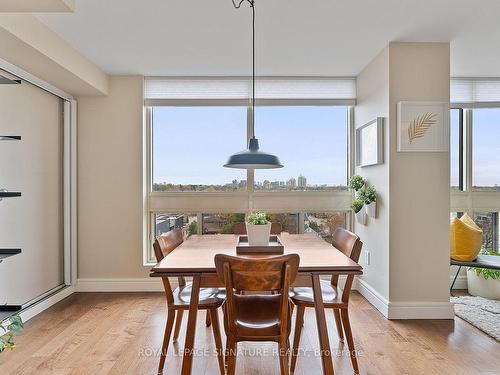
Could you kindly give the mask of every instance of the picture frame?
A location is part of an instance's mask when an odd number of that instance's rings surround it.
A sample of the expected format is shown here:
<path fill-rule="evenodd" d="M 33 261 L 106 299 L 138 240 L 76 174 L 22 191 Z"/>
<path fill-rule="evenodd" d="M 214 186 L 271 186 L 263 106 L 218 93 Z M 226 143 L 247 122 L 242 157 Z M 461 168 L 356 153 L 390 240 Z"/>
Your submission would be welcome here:
<path fill-rule="evenodd" d="M 397 152 L 448 152 L 449 148 L 449 111 L 450 107 L 449 102 L 401 101 L 397 105 Z"/>
<path fill-rule="evenodd" d="M 383 136 L 384 132 L 383 128 L 384 124 L 384 117 L 377 117 L 377 118 L 363 125 L 356 129 L 356 166 L 361 167 L 366 167 L 385 163 L 384 162 L 384 147 Z"/>

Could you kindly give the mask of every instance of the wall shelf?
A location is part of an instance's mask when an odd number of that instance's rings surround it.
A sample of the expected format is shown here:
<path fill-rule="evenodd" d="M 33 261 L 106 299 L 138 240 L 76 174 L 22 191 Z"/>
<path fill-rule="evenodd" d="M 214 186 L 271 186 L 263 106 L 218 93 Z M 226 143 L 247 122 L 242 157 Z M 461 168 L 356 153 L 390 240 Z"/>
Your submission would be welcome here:
<path fill-rule="evenodd" d="M 4 198 L 19 197 L 22 195 L 21 192 L 2 191 L 1 191 L 0 192 L 0 198 Z"/>
<path fill-rule="evenodd" d="M 21 140 L 21 136 L 6 135 L 2 135 L 1 137 L 0 135 L 0 141 L 19 141 Z"/>
<path fill-rule="evenodd" d="M 21 249 L 9 248 L 0 248 L 0 263 L 5 259 L 10 257 L 21 253 L 22 251 Z"/>

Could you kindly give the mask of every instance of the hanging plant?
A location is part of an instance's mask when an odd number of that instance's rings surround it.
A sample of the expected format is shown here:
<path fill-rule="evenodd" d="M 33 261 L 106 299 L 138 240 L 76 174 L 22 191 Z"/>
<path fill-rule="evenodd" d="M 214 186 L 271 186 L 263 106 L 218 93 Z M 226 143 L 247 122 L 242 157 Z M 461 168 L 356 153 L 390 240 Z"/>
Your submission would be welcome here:
<path fill-rule="evenodd" d="M 358 191 L 364 186 L 365 182 L 364 178 L 362 176 L 358 175 L 354 175 L 350 178 L 349 183 L 349 187 L 357 192 Z"/>
<path fill-rule="evenodd" d="M 9 348 L 12 350 L 15 348 L 14 333 L 22 330 L 23 324 L 22 320 L 20 316 L 14 313 L 9 319 L 9 324 L 5 328 L 1 323 L 0 326 L 3 331 L 4 331 L 4 335 L 0 337 L 0 353 L 6 350 L 5 349 Z"/>

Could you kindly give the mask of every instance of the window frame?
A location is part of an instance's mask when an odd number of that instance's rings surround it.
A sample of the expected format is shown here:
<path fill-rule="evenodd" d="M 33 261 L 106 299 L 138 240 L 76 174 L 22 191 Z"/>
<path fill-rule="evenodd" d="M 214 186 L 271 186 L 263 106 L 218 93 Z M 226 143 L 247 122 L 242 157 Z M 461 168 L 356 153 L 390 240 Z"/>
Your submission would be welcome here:
<path fill-rule="evenodd" d="M 154 239 L 153 216 L 165 212 L 188 212 L 197 214 L 199 224 L 203 214 L 228 213 L 241 212 L 246 214 L 253 211 L 258 210 L 275 213 L 299 213 L 299 233 L 304 233 L 304 213 L 311 212 L 347 212 L 347 227 L 352 228 L 352 218 L 350 206 L 353 194 L 349 190 L 343 191 L 254 191 L 254 170 L 247 170 L 247 192 L 221 192 L 190 191 L 180 192 L 152 192 L 152 125 L 153 107 L 167 106 L 184 107 L 209 106 L 245 106 L 247 110 L 247 142 L 252 136 L 252 117 L 251 102 L 247 100 L 232 99 L 224 100 L 198 100 L 179 100 L 164 99 L 160 100 L 146 100 L 144 108 L 143 151 L 144 151 L 143 202 L 144 210 L 143 225 L 143 266 L 151 266 L 157 263 L 151 250 Z M 263 99 L 256 101 L 256 106 L 339 106 L 346 107 L 347 127 L 347 151 L 346 160 L 347 182 L 354 171 L 354 146 L 353 142 L 354 122 L 354 108 L 352 100 L 330 100 L 309 99 L 301 100 Z M 198 225 L 198 234 L 202 234 L 202 225 Z"/>
<path fill-rule="evenodd" d="M 485 106 L 478 106 L 452 105 L 450 109 L 461 109 L 463 113 L 463 125 L 464 129 L 463 134 L 464 139 L 463 146 L 463 162 L 462 169 L 465 174 L 465 185 L 463 191 L 450 190 L 450 212 L 463 212 L 468 214 L 471 218 L 475 217 L 476 213 L 493 212 L 500 212 L 500 191 L 482 191 L 474 190 L 472 178 L 473 172 L 473 129 L 474 125 L 473 116 L 473 112 L 474 108 L 499 108 L 500 106 L 491 105 Z"/>

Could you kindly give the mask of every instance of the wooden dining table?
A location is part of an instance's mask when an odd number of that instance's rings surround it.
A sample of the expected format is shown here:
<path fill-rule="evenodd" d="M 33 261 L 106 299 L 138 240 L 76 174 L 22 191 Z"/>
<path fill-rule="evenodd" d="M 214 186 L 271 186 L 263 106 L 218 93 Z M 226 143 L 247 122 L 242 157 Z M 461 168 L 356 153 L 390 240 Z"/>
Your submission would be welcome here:
<path fill-rule="evenodd" d="M 173 277 L 184 276 L 193 278 L 189 312 L 186 332 L 181 375 L 191 375 L 199 295 L 200 288 L 224 287 L 223 283 L 217 277 L 214 261 L 215 254 L 226 254 L 236 256 L 236 247 L 239 236 L 230 234 L 226 235 L 195 235 L 191 236 L 151 269 L 150 277 Z M 300 256 L 299 274 L 293 286 L 312 287 L 315 301 L 315 309 L 323 373 L 327 375 L 333 375 L 334 371 L 321 289 L 320 275 L 362 275 L 362 267 L 318 236 L 311 234 L 293 234 L 283 233 L 279 236 L 284 248 L 284 254 L 296 253 Z M 243 255 L 246 257 L 267 256 L 259 253 L 259 255 Z"/>

